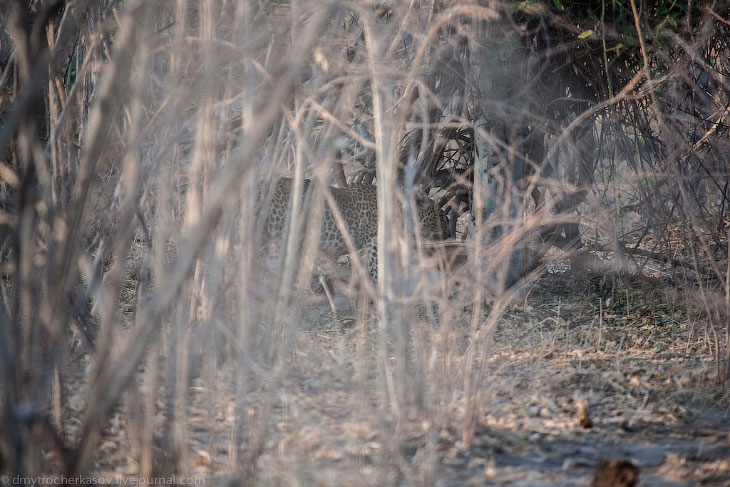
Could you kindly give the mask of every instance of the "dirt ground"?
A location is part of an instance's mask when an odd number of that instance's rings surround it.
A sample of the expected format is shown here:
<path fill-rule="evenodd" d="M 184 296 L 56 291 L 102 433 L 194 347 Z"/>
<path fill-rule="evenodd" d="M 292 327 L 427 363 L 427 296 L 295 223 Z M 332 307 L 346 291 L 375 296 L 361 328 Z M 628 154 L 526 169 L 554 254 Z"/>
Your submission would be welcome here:
<path fill-rule="evenodd" d="M 460 442 L 464 409 L 460 383 L 448 384 L 448 393 L 427 395 L 440 381 L 426 382 L 427 397 L 447 398 L 440 405 L 422 404 L 423 415 L 412 414 L 387 436 L 389 418 L 379 417 L 376 371 L 363 357 L 373 353 L 377 339 L 374 324 L 358 325 L 357 314 L 348 299 L 337 298 L 337 320 L 324 298 L 311 296 L 293 342 L 291 360 L 274 393 L 254 380 L 249 385 L 242 428 L 247 446 L 261 440 L 256 485 L 404 485 L 408 480 L 442 486 L 492 485 L 533 487 L 590 485 L 597 461 L 610 458 L 628 459 L 640 468 L 638 486 L 730 486 L 730 393 L 713 382 L 714 366 L 708 346 L 708 330 L 696 321 L 673 291 L 610 282 L 598 277 L 578 280 L 567 274 L 547 274 L 525 291 L 520 301 L 508 307 L 497 327 L 476 418 L 475 436 L 467 448 Z M 205 477 L 210 486 L 240 480 L 232 466 L 245 460 L 237 457 L 231 439 L 238 425 L 234 407 L 235 369 L 225 365 L 213 378 L 192 380 L 186 432 L 188 475 Z M 134 475 L 138 466 L 129 457 L 130 442 L 123 411 L 108 428 L 97 458 L 97 473 L 117 476 Z M 581 426 L 577 413 L 578 403 L 586 404 L 592 426 Z M 451 327 L 457 335 L 469 324 L 456 321 Z M 391 446 L 394 437 L 400 438 L 400 457 Z M 463 355 L 451 357 L 457 367 Z"/>

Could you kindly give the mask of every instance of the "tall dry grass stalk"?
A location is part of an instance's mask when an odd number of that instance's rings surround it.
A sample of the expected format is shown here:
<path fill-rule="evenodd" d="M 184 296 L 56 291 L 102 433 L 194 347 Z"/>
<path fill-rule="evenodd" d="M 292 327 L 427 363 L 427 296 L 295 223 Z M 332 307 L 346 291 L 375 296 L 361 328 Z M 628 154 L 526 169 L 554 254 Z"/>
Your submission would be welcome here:
<path fill-rule="evenodd" d="M 61 2 L 15 3 L 3 9 L 3 69 L 0 85 L 0 204 L 2 303 L 0 310 L 0 470 L 28 477 L 47 472 L 74 476 L 109 470 L 145 478 L 201 474 L 275 485 L 314 475 L 306 463 L 276 463 L 285 442 L 271 440 L 294 422 L 300 430 L 319 431 L 316 420 L 294 406 L 293 384 L 323 395 L 327 384 L 342 395 L 340 418 L 382 445 L 374 469 L 353 460 L 336 472 L 340 480 L 375 471 L 360 484 L 432 484 L 436 481 L 439 437 L 458 423 L 460 446 L 469 447 L 489 393 L 493 338 L 504 309 L 524 295 L 543 270 L 538 263 L 553 245 L 576 267 L 598 265 L 586 248 L 612 258 L 604 268 L 624 276 L 658 266 L 662 277 L 701 296 L 719 380 L 728 380 L 730 292 L 727 211 L 727 41 L 710 29 L 694 42 L 676 40 L 682 51 L 660 50 L 642 62 L 674 64 L 657 75 L 638 69 L 633 79 L 608 79 L 608 95 L 596 101 L 547 51 L 523 49 L 510 2 L 485 7 L 435 2 L 229 2 L 102 0 L 67 4 Z M 375 180 L 378 188 L 378 281 L 371 284 L 361 263 L 353 259 L 354 284 L 342 285 L 324 302 L 310 293 L 324 203 L 335 203 L 328 187 L 346 176 Z M 415 189 L 425 186 L 450 214 L 460 234 L 434 254 L 422 243 L 414 216 Z M 283 174 L 294 178 L 287 230 L 276 257 L 263 257 L 261 235 L 273 184 Z M 334 319 L 350 308 L 357 339 L 329 349 L 319 340 L 317 324 L 332 306 Z M 111 436 L 119 449 L 106 456 L 101 438 Z M 707 116 L 706 126 L 687 114 L 694 108 Z M 469 159 L 468 170 L 459 173 L 458 154 Z M 304 179 L 318 182 L 305 199 Z M 546 11 L 530 14 L 559 25 Z M 689 91 L 699 95 L 692 105 L 684 95 Z M 548 87 L 546 71 L 560 80 Z M 403 148 L 408 133 L 417 143 Z M 708 12 L 705 25 L 717 25 Z"/>

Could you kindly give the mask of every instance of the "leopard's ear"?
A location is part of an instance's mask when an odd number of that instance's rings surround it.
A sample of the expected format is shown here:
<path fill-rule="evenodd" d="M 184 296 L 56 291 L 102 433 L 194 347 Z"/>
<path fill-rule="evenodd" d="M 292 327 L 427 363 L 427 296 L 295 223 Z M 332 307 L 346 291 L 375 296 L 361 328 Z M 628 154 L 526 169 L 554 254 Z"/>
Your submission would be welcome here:
<path fill-rule="evenodd" d="M 430 199 L 427 193 L 421 188 L 417 188 L 413 190 L 415 201 L 415 202 L 420 205 L 424 203 L 427 203 Z"/>

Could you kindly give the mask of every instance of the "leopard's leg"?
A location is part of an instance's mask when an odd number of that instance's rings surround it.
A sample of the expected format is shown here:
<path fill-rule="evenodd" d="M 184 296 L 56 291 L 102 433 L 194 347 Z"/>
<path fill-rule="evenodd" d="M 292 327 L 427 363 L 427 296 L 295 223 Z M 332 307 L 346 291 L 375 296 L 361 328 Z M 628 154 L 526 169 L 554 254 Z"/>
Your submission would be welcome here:
<path fill-rule="evenodd" d="M 304 257 L 302 264 L 307 270 L 307 274 L 309 278 L 308 282 L 301 281 L 299 286 L 308 287 L 311 292 L 317 294 L 322 292 L 322 284 L 326 282 L 330 267 L 328 260 L 319 254 L 317 257 L 310 256 Z M 300 279 L 304 276 L 300 274 Z"/>
<path fill-rule="evenodd" d="M 372 282 L 377 282 L 377 247 L 375 239 L 369 239 L 366 243 L 357 253 L 355 256 L 349 255 L 351 262 L 356 259 L 364 266 Z M 353 269 L 353 277 L 359 277 L 354 268 Z"/>
<path fill-rule="evenodd" d="M 337 322 L 337 310 L 334 302 L 331 283 L 327 280 L 326 276 L 319 274 L 319 283 L 320 289 L 324 292 L 333 315 L 333 320 Z"/>
<path fill-rule="evenodd" d="M 346 254 L 347 263 L 345 264 L 350 271 L 348 288 L 352 291 L 356 289 L 359 285 L 360 281 L 363 276 L 360 272 L 364 270 L 371 283 L 376 282 L 377 278 L 377 249 L 374 242 L 372 245 L 367 245 L 353 253 Z"/>
<path fill-rule="evenodd" d="M 330 292 L 335 293 L 346 280 L 343 275 L 345 268 L 338 264 L 338 260 L 330 255 L 319 254 L 313 262 L 311 277 L 309 284 L 310 291 L 314 293 Z"/>
<path fill-rule="evenodd" d="M 378 277 L 377 272 L 378 267 L 377 252 L 377 245 L 375 239 L 370 239 L 369 243 L 363 248 L 366 253 L 367 261 L 367 266 L 369 273 L 372 282 L 376 282 Z"/>
<path fill-rule="evenodd" d="M 331 267 L 330 260 L 318 255 L 316 262 L 315 272 L 312 281 L 313 286 L 312 287 L 312 291 L 318 293 L 323 291 L 328 295 L 328 291 L 331 287 L 328 281 L 328 275 Z"/>

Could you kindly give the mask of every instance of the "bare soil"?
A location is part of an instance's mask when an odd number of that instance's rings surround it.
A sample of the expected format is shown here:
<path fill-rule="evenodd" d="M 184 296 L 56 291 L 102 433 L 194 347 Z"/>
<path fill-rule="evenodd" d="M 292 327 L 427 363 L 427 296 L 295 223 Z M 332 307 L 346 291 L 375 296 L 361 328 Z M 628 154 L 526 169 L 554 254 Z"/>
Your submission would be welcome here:
<path fill-rule="evenodd" d="M 640 468 L 638 486 L 730 486 L 730 393 L 713 382 L 714 367 L 709 347 L 709 330 L 694 320 L 685 302 L 670 289 L 648 289 L 643 285 L 590 276 L 580 279 L 564 273 L 546 275 L 524 292 L 521 301 L 509 307 L 498 324 L 487 374 L 481 391 L 474 438 L 467 447 L 460 442 L 464 407 L 460 394 L 462 384 L 426 380 L 425 398 L 440 398 L 441 404 L 429 404 L 427 399 L 389 434 L 384 434 L 393 422 L 381 412 L 374 358 L 378 332 L 369 319 L 363 320 L 349 300 L 336 296 L 337 320 L 324 297 L 310 295 L 293 341 L 292 354 L 275 390 L 251 379 L 242 418 L 237 416 L 233 394 L 237 371 L 229 364 L 191 381 L 185 431 L 187 475 L 205 477 L 213 484 L 242 480 L 234 467 L 244 461 L 232 447 L 236 428 L 242 423 L 245 446 L 261 441 L 261 454 L 256 464 L 258 485 L 402 485 L 406 480 L 429 481 L 438 486 L 589 486 L 597 463 L 603 459 L 628 459 Z M 125 422 L 127 403 L 110 424 L 97 456 L 98 474 L 134 477 L 138 467 L 130 455 L 133 441 Z M 458 320 L 449 326 L 455 342 L 468 334 L 468 323 Z M 582 426 L 577 412 L 579 402 L 587 407 Z M 71 397 L 69 414 L 74 415 L 83 408 L 74 406 Z M 449 357 L 457 366 L 464 353 Z M 435 341 L 440 330 L 427 330 Z M 428 387 L 447 387 L 437 394 Z"/>

